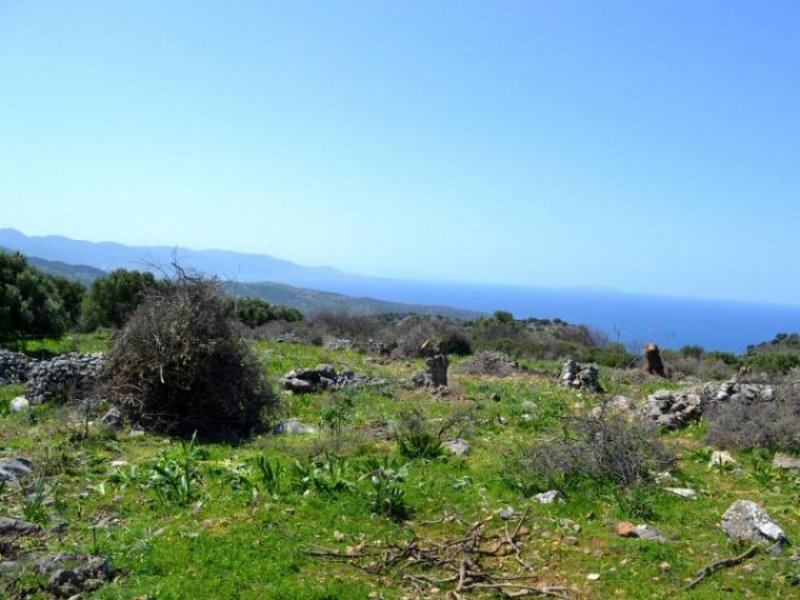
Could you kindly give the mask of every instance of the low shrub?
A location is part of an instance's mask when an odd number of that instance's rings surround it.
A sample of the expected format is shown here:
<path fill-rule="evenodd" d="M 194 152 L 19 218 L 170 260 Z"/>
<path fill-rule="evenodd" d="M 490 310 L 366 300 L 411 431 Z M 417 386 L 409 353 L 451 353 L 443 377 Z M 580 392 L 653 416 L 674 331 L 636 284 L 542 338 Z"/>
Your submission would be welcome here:
<path fill-rule="evenodd" d="M 512 461 L 511 470 L 515 475 L 518 486 L 525 494 L 553 489 L 566 490 L 588 484 L 628 486 L 646 479 L 651 471 L 661 471 L 674 461 L 674 457 L 664 446 L 655 430 L 647 428 L 637 422 L 630 422 L 618 417 L 601 416 L 597 417 L 568 417 L 564 423 L 561 434 L 550 440 L 537 443 L 523 450 Z"/>
<path fill-rule="evenodd" d="M 787 386 L 783 388 L 774 400 L 758 399 L 752 402 L 741 399 L 720 403 L 712 403 L 706 410 L 704 415 L 708 422 L 708 429 L 705 439 L 706 443 L 724 449 L 733 450 L 761 448 L 794 452 L 800 452 L 800 394 L 797 389 Z"/>

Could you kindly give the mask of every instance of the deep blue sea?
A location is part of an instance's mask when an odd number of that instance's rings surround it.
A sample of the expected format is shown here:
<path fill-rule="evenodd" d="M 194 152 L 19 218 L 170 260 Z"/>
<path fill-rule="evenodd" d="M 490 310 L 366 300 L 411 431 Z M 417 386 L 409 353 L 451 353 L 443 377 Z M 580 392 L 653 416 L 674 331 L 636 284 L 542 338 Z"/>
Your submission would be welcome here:
<path fill-rule="evenodd" d="M 418 304 L 443 305 L 488 312 L 500 309 L 512 312 L 516 318 L 560 318 L 571 323 L 584 324 L 604 331 L 611 339 L 633 344 L 653 341 L 666 348 L 677 348 L 689 344 L 698 344 L 709 350 L 744 351 L 748 345 L 770 340 L 779 332 L 800 332 L 800 306 L 773 304 L 761 304 L 639 295 L 623 293 L 530 288 L 503 286 L 360 279 L 356 280 L 319 283 L 315 288 L 357 296 L 366 296 L 379 299 Z"/>

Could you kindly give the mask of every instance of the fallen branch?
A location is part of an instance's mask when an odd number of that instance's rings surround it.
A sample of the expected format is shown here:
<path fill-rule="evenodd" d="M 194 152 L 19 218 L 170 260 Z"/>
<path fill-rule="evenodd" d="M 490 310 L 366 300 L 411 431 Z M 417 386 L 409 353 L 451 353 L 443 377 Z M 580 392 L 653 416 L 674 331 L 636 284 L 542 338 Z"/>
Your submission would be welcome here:
<path fill-rule="evenodd" d="M 752 557 L 756 554 L 759 546 L 755 545 L 739 556 L 719 560 L 714 562 L 700 570 L 696 575 L 685 587 L 685 589 L 691 589 L 718 570 L 724 568 L 735 566 Z"/>

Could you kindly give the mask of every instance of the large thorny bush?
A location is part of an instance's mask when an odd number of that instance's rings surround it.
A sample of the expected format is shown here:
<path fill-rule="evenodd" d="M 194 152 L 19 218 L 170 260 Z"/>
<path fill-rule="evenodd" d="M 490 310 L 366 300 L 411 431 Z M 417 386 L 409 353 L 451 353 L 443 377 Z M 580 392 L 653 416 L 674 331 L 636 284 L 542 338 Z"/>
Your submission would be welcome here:
<path fill-rule="evenodd" d="M 277 398 L 271 391 L 261 366 L 243 339 L 237 334 L 225 308 L 222 292 L 216 281 L 182 276 L 177 280 L 151 290 L 118 335 L 104 367 L 104 378 L 108 397 L 134 421 L 147 428 L 181 436 L 190 436 L 195 433 L 202 438 L 223 439 L 245 436 L 263 426 L 265 416 L 277 407 Z"/>

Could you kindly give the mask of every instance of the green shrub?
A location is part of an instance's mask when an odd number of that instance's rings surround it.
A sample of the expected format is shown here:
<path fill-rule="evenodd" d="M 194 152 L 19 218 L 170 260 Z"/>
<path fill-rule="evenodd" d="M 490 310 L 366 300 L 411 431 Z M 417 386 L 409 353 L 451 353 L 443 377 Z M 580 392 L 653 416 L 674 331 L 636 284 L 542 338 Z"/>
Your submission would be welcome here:
<path fill-rule="evenodd" d="M 165 283 L 157 282 L 152 273 L 123 269 L 117 269 L 109 274 L 94 280 L 84 298 L 82 310 L 83 323 L 86 328 L 92 330 L 100 327 L 121 328 L 145 298 L 148 293 L 164 287 Z"/>
<path fill-rule="evenodd" d="M 72 296 L 67 300 L 61 297 L 60 290 L 72 287 L 41 272 L 29 265 L 20 253 L 11 254 L 0 250 L 0 342 L 16 342 L 25 337 L 60 337 L 72 323 L 67 303 L 72 301 Z"/>
<path fill-rule="evenodd" d="M 399 453 L 406 458 L 415 459 L 433 459 L 439 457 L 443 452 L 443 447 L 438 435 L 432 428 L 429 423 L 420 412 L 414 411 L 400 418 L 396 426 L 395 437 Z"/>
<path fill-rule="evenodd" d="M 745 364 L 754 371 L 765 372 L 771 375 L 784 375 L 790 372 L 794 368 L 800 365 L 800 354 L 793 351 L 771 351 L 767 352 L 762 352 L 749 356 L 745 360 Z"/>
<path fill-rule="evenodd" d="M 238 298 L 229 296 L 226 300 L 226 309 L 229 315 L 251 328 L 259 327 L 271 321 L 282 321 L 297 322 L 303 320 L 303 315 L 296 309 L 278 305 L 273 305 L 261 298 L 249 297 Z"/>

